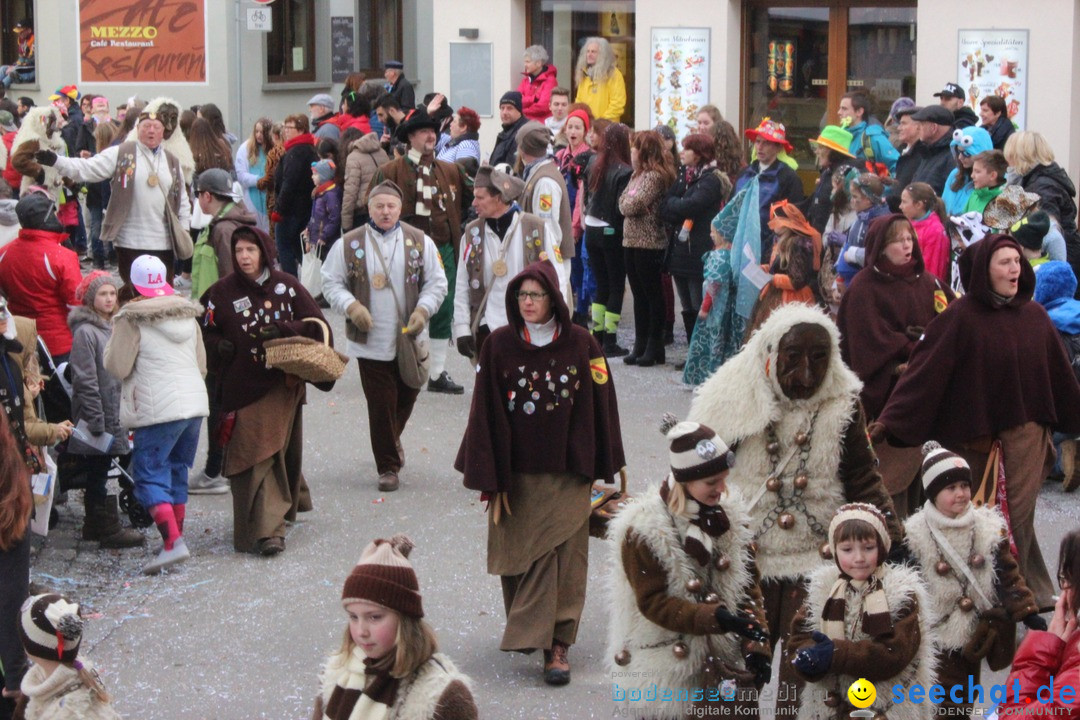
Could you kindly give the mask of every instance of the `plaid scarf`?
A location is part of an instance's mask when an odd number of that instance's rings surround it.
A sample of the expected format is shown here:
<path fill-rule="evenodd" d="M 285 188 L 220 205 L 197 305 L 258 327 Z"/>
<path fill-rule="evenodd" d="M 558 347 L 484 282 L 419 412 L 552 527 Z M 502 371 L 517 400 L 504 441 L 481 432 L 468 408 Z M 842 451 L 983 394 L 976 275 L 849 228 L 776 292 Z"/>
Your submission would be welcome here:
<path fill-rule="evenodd" d="M 380 660 L 367 659 L 359 647 L 354 647 L 352 651 L 333 671 L 335 675 L 335 686 L 325 707 L 323 717 L 327 720 L 384 720 L 389 717 L 391 708 L 396 699 L 399 681 L 389 674 L 395 659 L 393 650 Z"/>
<path fill-rule="evenodd" d="M 860 603 L 862 611 L 861 618 L 862 631 L 868 636 L 876 637 L 892 629 L 892 621 L 883 583 L 884 567 L 879 565 L 867 580 L 861 581 L 853 580 L 843 572 L 833 585 L 822 611 L 822 631 L 832 639 L 850 639 L 846 632 L 846 610 L 847 596 L 850 591 Z"/>
<path fill-rule="evenodd" d="M 417 170 L 415 215 L 427 217 L 431 216 L 432 201 L 437 189 L 433 171 L 434 163 L 434 156 L 423 154 L 410 147 L 406 155 L 408 161 Z"/>
<path fill-rule="evenodd" d="M 713 539 L 722 536 L 730 527 L 730 522 L 720 504 L 712 507 L 701 505 L 686 493 L 686 505 L 684 517 L 690 522 L 683 542 L 683 546 L 688 555 L 702 566 L 706 566 L 712 561 Z M 671 491 L 676 482 L 671 474 L 661 486 L 659 495 L 666 504 Z"/>

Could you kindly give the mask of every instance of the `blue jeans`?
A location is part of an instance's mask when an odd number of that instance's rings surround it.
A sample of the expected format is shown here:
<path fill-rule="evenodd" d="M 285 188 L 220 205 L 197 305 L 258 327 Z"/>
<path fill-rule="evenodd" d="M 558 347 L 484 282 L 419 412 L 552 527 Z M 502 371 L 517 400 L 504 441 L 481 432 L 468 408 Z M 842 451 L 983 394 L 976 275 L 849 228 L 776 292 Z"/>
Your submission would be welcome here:
<path fill-rule="evenodd" d="M 182 504 L 187 503 L 188 491 L 188 470 L 194 463 L 203 417 L 195 417 L 135 429 L 131 465 L 135 486 L 136 499 L 148 510 L 159 503 Z"/>
<path fill-rule="evenodd" d="M 18 69 L 14 76 L 8 74 L 13 66 L 7 65 L 0 65 L 0 83 L 5 89 L 10 87 L 15 81 L 22 84 L 33 83 L 35 79 L 35 68 Z"/>

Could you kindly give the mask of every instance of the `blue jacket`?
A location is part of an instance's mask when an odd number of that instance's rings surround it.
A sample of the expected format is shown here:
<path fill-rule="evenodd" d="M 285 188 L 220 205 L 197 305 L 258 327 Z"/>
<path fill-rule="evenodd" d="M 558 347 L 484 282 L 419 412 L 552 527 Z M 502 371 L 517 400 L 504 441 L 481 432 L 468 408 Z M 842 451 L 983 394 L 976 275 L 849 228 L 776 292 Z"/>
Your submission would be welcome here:
<path fill-rule="evenodd" d="M 894 175 L 899 153 L 889 140 L 888 136 L 881 125 L 868 125 L 865 121 L 848 127 L 848 131 L 852 133 L 853 138 L 849 151 L 858 158 L 864 160 L 868 159 L 865 151 L 864 134 L 874 156 L 874 162 L 879 162 L 885 164 L 890 174 Z"/>
<path fill-rule="evenodd" d="M 952 140 L 950 144 L 950 150 L 954 156 L 958 153 L 962 153 L 967 156 L 974 157 L 982 152 L 992 150 L 993 146 L 989 133 L 981 127 L 966 127 L 962 129 L 954 131 Z M 958 192 L 951 190 L 952 184 L 957 175 L 961 170 L 957 167 L 951 171 L 946 180 L 941 196 L 948 215 L 960 215 L 964 213 L 968 201 L 974 189 L 973 183 L 969 178 Z"/>

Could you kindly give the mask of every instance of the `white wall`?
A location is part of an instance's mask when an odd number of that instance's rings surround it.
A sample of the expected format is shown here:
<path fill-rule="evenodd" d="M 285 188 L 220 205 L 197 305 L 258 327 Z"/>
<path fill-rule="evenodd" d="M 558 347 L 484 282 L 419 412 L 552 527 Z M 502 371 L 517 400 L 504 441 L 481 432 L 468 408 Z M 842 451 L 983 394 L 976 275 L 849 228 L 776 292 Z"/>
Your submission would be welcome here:
<path fill-rule="evenodd" d="M 1080 65 L 1080 0 L 1037 0 L 1033 2 L 1016 2 L 1012 0 L 979 0 L 975 14 L 971 3 L 935 0 L 920 2 L 917 14 L 917 103 L 922 104 L 934 103 L 937 99 L 931 96 L 947 82 L 957 82 L 957 29 L 1027 29 L 1029 33 L 1028 60 L 1029 70 L 1028 105 L 1025 129 L 1038 131 L 1048 139 L 1059 162 L 1073 178 L 1080 178 L 1080 92 L 1073 74 Z"/>

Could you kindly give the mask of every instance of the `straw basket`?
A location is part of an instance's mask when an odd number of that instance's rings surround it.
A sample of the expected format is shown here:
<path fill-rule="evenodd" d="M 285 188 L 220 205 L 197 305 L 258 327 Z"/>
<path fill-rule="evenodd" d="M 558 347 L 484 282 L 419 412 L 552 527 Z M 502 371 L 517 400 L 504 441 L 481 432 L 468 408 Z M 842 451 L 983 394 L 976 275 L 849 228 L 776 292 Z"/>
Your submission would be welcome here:
<path fill-rule="evenodd" d="M 323 342 L 304 337 L 294 337 L 269 340 L 264 343 L 266 354 L 266 364 L 268 368 L 275 368 L 299 377 L 305 381 L 314 383 L 336 381 L 342 376 L 348 363 L 348 357 L 337 351 L 329 345 L 330 332 L 326 323 L 317 318 L 304 318 L 303 322 L 312 322 L 319 325 L 323 334 Z"/>

